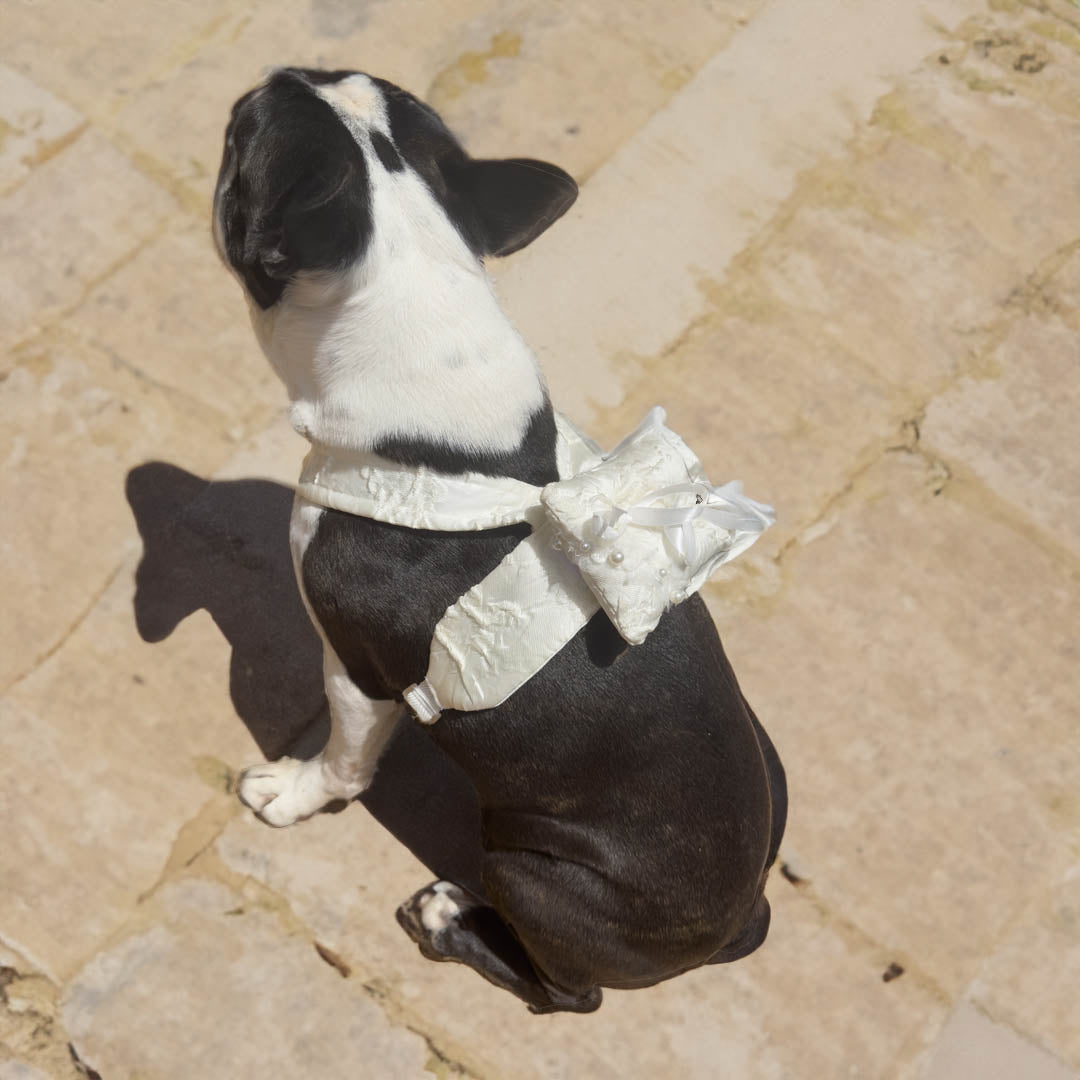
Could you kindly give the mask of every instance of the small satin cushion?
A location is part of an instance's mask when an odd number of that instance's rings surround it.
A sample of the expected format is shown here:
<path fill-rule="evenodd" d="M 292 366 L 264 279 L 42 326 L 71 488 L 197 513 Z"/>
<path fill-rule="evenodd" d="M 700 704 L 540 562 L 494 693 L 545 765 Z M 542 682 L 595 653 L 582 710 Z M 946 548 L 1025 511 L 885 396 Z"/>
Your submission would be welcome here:
<path fill-rule="evenodd" d="M 555 543 L 574 563 L 623 638 L 631 644 L 640 644 L 658 623 L 665 610 L 697 591 L 717 568 L 747 549 L 774 520 L 772 509 L 743 495 L 737 481 L 715 488 L 708 481 L 700 462 L 682 439 L 664 425 L 665 411 L 655 407 L 632 434 L 590 469 L 544 487 L 540 501 L 555 526 Z"/>

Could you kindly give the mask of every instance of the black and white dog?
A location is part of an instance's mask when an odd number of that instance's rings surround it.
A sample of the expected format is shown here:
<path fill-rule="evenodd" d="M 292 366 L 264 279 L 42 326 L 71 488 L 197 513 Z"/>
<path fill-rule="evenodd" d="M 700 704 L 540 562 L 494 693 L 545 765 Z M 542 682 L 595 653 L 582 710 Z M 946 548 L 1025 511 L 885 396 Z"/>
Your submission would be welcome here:
<path fill-rule="evenodd" d="M 426 731 L 469 776 L 482 803 L 484 897 L 442 880 L 423 889 L 399 909 L 399 921 L 428 958 L 464 962 L 538 1011 L 591 1011 L 600 1005 L 601 989 L 648 986 L 700 965 L 738 960 L 763 942 L 770 918 L 763 888 L 784 828 L 787 789 L 778 756 L 741 693 L 704 603 L 696 596 L 668 612 L 644 644 L 628 649 L 602 611 L 547 666 L 495 710 L 447 713 Z M 578 194 L 574 180 L 555 166 L 529 159 L 473 160 L 430 108 L 397 86 L 356 72 L 278 69 L 234 105 L 215 198 L 214 233 L 221 256 L 243 285 L 258 341 L 288 390 L 296 430 L 320 444 L 372 451 L 391 461 L 452 474 L 470 471 L 542 485 L 556 479 L 554 412 L 533 356 L 498 305 L 481 260 L 523 248 L 566 211 Z M 288 759 L 247 769 L 240 783 L 240 798 L 271 825 L 285 826 L 366 789 L 401 710 L 402 690 L 424 678 L 433 628 L 449 605 L 492 570 L 528 532 L 527 524 L 471 533 L 426 532 L 322 508 L 297 497 L 290 539 L 302 594 L 323 640 L 332 732 L 323 752 L 310 761 Z"/>

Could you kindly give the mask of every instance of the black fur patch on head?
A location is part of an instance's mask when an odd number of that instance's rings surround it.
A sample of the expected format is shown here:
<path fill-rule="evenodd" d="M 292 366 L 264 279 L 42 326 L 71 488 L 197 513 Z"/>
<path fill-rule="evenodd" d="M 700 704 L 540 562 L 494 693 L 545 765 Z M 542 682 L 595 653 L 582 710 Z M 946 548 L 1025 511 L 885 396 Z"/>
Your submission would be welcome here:
<path fill-rule="evenodd" d="M 371 234 L 370 198 L 367 163 L 360 147 L 330 105 L 318 96 L 310 84 L 320 77 L 327 83 L 348 76 L 349 72 L 321 73 L 284 69 L 237 102 L 228 128 L 216 202 L 228 261 L 241 276 L 252 297 L 265 310 L 279 299 L 289 280 L 299 271 L 341 269 L 360 259 Z"/>

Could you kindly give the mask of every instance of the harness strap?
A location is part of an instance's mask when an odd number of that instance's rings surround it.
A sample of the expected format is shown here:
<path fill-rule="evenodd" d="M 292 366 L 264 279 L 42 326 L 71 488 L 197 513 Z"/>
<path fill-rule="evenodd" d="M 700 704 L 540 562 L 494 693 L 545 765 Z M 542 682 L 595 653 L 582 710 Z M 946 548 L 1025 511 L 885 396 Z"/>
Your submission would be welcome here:
<path fill-rule="evenodd" d="M 499 706 L 553 658 L 599 610 L 600 603 L 574 563 L 565 554 L 552 548 L 556 528 L 549 522 L 542 522 L 488 575 L 462 595 L 445 613 L 434 630 L 425 680 L 404 692 L 405 699 L 422 723 L 432 723 L 443 710 L 474 711 Z"/>

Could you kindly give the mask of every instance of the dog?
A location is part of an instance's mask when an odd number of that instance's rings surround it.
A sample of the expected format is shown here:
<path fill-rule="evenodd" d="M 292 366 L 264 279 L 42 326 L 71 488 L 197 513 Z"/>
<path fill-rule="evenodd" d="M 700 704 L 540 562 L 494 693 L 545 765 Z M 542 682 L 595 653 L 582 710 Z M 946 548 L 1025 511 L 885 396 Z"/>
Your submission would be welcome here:
<path fill-rule="evenodd" d="M 668 611 L 644 644 L 628 648 L 602 610 L 540 671 L 496 709 L 448 713 L 424 731 L 467 774 L 480 797 L 484 853 L 482 897 L 450 881 L 433 882 L 399 907 L 398 920 L 427 958 L 464 963 L 538 1013 L 595 1011 L 605 988 L 646 987 L 696 967 L 740 959 L 763 943 L 771 916 L 763 887 L 783 835 L 787 809 L 785 778 L 777 753 L 740 690 L 704 602 L 696 595 Z M 430 106 L 385 80 L 350 71 L 279 68 L 235 102 L 214 197 L 213 232 L 219 255 L 243 287 L 257 340 L 288 392 L 293 427 L 314 443 L 376 453 L 380 459 L 450 475 L 476 473 L 542 485 L 558 479 L 554 409 L 533 355 L 497 303 L 483 259 L 511 254 L 533 241 L 573 204 L 578 187 L 564 170 L 534 159 L 472 159 Z M 302 598 L 323 642 L 325 687 L 333 725 L 325 750 L 309 761 L 284 759 L 246 769 L 239 782 L 240 799 L 268 824 L 283 827 L 365 790 L 402 713 L 402 692 L 424 678 L 433 629 L 448 606 L 484 577 L 531 531 L 527 523 L 465 533 L 406 528 L 310 503 L 297 495 L 289 536 Z"/>

